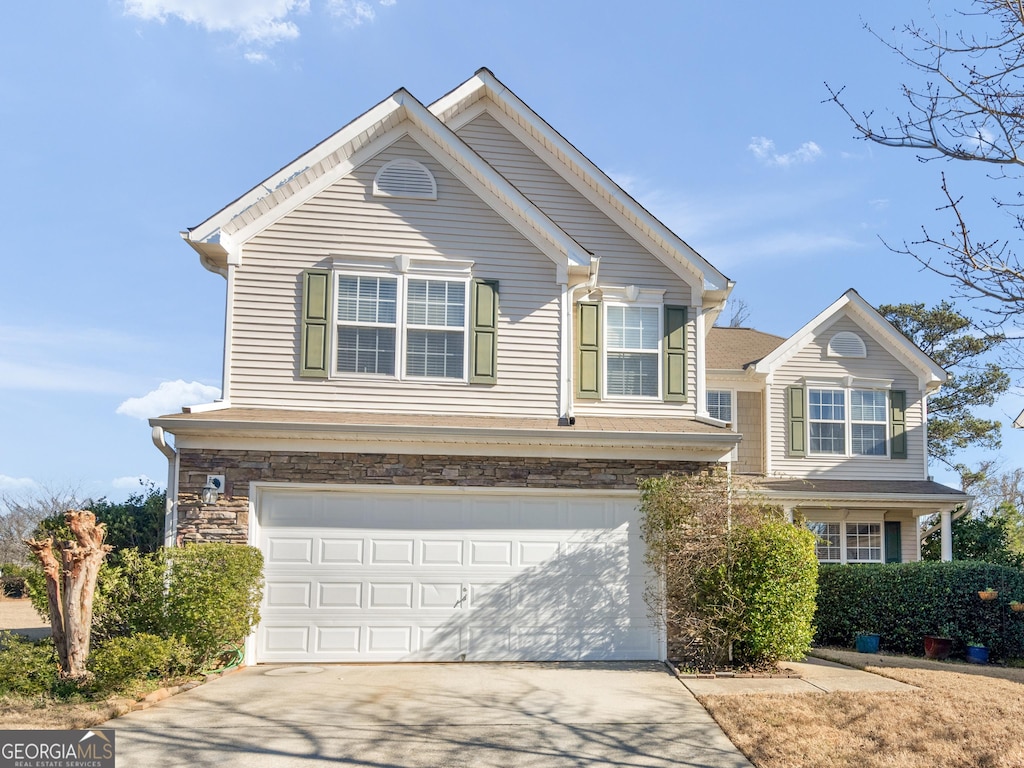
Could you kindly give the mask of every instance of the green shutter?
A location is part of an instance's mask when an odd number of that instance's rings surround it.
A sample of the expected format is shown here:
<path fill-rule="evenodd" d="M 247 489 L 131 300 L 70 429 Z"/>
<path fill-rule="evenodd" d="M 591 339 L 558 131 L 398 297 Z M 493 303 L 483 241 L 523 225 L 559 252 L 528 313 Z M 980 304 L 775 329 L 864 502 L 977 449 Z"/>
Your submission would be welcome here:
<path fill-rule="evenodd" d="M 328 373 L 329 325 L 330 320 L 331 276 L 330 272 L 325 270 L 305 270 L 303 275 L 302 314 L 300 345 L 299 376 L 307 378 L 327 378 Z"/>
<path fill-rule="evenodd" d="M 885 563 L 898 563 L 902 562 L 901 530 L 901 523 L 898 521 L 886 521 L 884 524 L 885 536 Z"/>
<path fill-rule="evenodd" d="M 806 413 L 805 388 L 796 386 L 787 387 L 788 423 L 788 431 L 787 452 L 789 456 L 806 456 L 807 451 L 806 444 Z"/>
<path fill-rule="evenodd" d="M 907 440 L 905 415 L 906 407 L 906 391 L 900 390 L 891 390 L 890 396 L 891 435 L 890 450 L 891 459 L 907 459 Z"/>
<path fill-rule="evenodd" d="M 665 389 L 664 400 L 669 401 L 686 401 L 687 397 L 686 393 L 687 355 L 686 342 L 687 306 L 666 306 L 664 328 L 664 377 Z"/>
<path fill-rule="evenodd" d="M 470 357 L 470 383 L 495 384 L 497 380 L 496 356 L 497 350 L 498 296 L 498 281 L 492 280 L 475 279 L 472 284 L 471 315 L 472 319 Z"/>
<path fill-rule="evenodd" d="M 601 369 L 602 365 L 601 334 L 601 303 L 579 302 L 577 313 L 578 364 L 577 369 L 577 396 L 582 399 L 599 399 L 601 395 Z"/>

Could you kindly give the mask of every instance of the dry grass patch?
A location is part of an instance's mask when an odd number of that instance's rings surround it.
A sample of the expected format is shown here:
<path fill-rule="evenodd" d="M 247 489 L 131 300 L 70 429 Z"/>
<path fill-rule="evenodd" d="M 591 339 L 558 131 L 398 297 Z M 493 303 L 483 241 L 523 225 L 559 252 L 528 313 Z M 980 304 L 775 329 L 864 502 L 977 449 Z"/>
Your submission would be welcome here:
<path fill-rule="evenodd" d="M 40 696 L 31 698 L 3 696 L 0 699 L 0 721 L 5 729 L 21 730 L 26 729 L 81 729 L 97 725 L 120 714 L 113 702 L 66 702 Z"/>
<path fill-rule="evenodd" d="M 857 666 L 918 687 L 920 691 L 899 693 L 839 693 L 727 696 L 701 696 L 701 701 L 730 737 L 759 768 L 817 768 L 821 766 L 871 768 L 876 765 L 897 768 L 1021 768 L 1024 764 L 1021 724 L 1024 720 L 1024 670 L 969 667 L 965 665 L 945 664 L 907 657 L 871 655 L 867 664 L 862 655 Z M 821 652 L 823 657 L 848 663 L 859 655 L 839 652 Z"/>

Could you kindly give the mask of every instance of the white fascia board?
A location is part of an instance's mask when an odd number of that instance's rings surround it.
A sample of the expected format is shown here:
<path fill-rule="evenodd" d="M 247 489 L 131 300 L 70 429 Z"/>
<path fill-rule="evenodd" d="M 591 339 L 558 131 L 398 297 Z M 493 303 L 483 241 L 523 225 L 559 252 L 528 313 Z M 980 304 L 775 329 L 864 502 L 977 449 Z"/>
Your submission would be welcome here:
<path fill-rule="evenodd" d="M 453 121 L 447 114 L 456 110 L 459 101 L 469 101 L 480 90 L 513 119 L 502 121 L 500 115 L 493 115 L 518 138 L 529 137 L 527 145 L 536 152 L 538 143 L 543 146 L 551 166 L 569 168 L 571 172 L 562 176 L 634 237 L 639 236 L 653 250 L 678 262 L 678 266 L 700 277 L 699 290 L 728 290 L 731 281 L 642 206 L 494 76 L 489 70 L 482 69 L 464 84 L 432 104 L 430 110 L 456 126 L 460 125 L 458 114 Z M 529 125 L 529 131 L 522 130 L 517 124 Z"/>
<path fill-rule="evenodd" d="M 725 461 L 740 438 L 736 433 L 709 434 L 651 433 L 610 433 L 600 431 L 491 429 L 456 427 L 424 427 L 245 422 L 226 420 L 181 421 L 173 418 L 156 418 L 150 424 L 173 434 L 177 448 L 203 448 L 380 453 L 384 445 L 389 452 L 405 454 L 519 456 L 558 458 L 637 458 L 710 462 Z"/>
<path fill-rule="evenodd" d="M 888 351 L 904 359 L 917 373 L 923 388 L 937 386 L 946 381 L 947 375 L 945 371 L 890 324 L 854 290 L 850 289 L 786 340 L 783 344 L 753 366 L 754 371 L 763 375 L 770 375 L 775 368 L 789 360 L 819 332 L 822 327 L 833 322 L 839 313 L 845 309 L 852 311 L 868 328 L 875 340 L 882 344 Z"/>
<path fill-rule="evenodd" d="M 334 133 L 283 167 L 266 179 L 198 225 L 188 229 L 188 240 L 195 242 L 214 242 L 218 237 L 221 229 L 238 214 L 272 193 L 286 181 L 306 169 L 312 168 L 365 131 L 382 122 L 390 115 L 400 109 L 404 90 L 400 89 L 393 94 Z"/>
<path fill-rule="evenodd" d="M 1012 426 L 1016 428 L 1024 429 L 1024 412 L 1023 410 L 1019 416 L 1014 420 Z"/>
<path fill-rule="evenodd" d="M 750 492 L 776 502 L 791 501 L 797 506 L 820 505 L 834 509 L 851 508 L 885 508 L 916 509 L 926 507 L 934 511 L 951 508 L 966 503 L 975 497 L 947 494 L 921 495 L 893 493 L 836 493 L 779 491 L 757 488 Z"/>

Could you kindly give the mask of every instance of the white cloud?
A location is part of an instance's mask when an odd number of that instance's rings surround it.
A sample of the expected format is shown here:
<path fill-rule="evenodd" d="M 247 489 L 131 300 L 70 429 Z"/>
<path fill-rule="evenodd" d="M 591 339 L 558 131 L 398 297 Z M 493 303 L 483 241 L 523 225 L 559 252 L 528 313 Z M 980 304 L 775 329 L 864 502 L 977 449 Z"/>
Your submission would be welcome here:
<path fill-rule="evenodd" d="M 125 13 L 146 20 L 154 20 L 163 23 L 170 17 L 175 17 L 187 23 L 199 26 L 209 32 L 228 32 L 237 34 L 240 42 L 272 45 L 278 42 L 297 38 L 300 33 L 298 25 L 289 17 L 307 12 L 309 8 L 309 0 L 124 0 Z"/>
<path fill-rule="evenodd" d="M 139 475 L 126 476 L 115 478 L 111 481 L 110 485 L 114 488 L 121 490 L 138 490 L 156 484 L 151 478 L 144 474 Z"/>
<path fill-rule="evenodd" d="M 0 492 L 20 492 L 30 490 L 37 487 L 37 483 L 30 478 L 19 478 L 11 477 L 6 475 L 0 474 Z"/>
<path fill-rule="evenodd" d="M 804 142 L 794 151 L 787 153 L 778 153 L 774 141 L 765 137 L 753 137 L 747 148 L 760 160 L 769 166 L 782 167 L 788 167 L 792 165 L 812 162 L 824 154 L 821 148 L 813 141 Z"/>
<path fill-rule="evenodd" d="M 219 388 L 193 381 L 187 382 L 180 380 L 163 382 L 154 390 L 141 397 L 127 399 L 118 406 L 116 413 L 144 420 L 161 415 L 179 411 L 182 406 L 210 402 L 221 396 Z"/>
<path fill-rule="evenodd" d="M 267 61 L 268 57 L 266 53 L 254 51 L 250 51 L 245 54 L 246 60 L 252 63 L 261 63 Z"/>
<path fill-rule="evenodd" d="M 341 19 L 350 27 L 356 27 L 368 22 L 374 21 L 376 15 L 371 3 L 366 0 L 328 0 L 327 5 L 328 11 L 333 15 Z M 380 3 L 384 6 L 389 3 Z"/>

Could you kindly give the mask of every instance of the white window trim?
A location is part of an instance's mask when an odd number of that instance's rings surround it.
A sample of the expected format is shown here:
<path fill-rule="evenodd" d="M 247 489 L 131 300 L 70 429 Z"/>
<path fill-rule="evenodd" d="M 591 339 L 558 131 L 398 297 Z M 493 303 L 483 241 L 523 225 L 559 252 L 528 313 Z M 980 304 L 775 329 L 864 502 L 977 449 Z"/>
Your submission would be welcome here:
<path fill-rule="evenodd" d="M 858 519 L 852 518 L 848 520 L 824 520 L 811 517 L 806 518 L 806 524 L 817 523 L 839 524 L 840 546 L 840 560 L 819 560 L 819 563 L 828 564 L 882 564 L 886 563 L 885 536 L 885 520 Z M 851 561 L 848 556 L 847 533 L 847 526 L 856 524 L 869 525 L 877 525 L 879 529 L 880 543 L 879 549 L 880 553 L 880 560 L 859 560 Z"/>
<path fill-rule="evenodd" d="M 657 402 L 663 399 L 664 381 L 663 361 L 664 333 L 664 304 L 652 302 L 610 300 L 606 290 L 601 304 L 603 335 L 601 362 L 601 379 L 602 399 L 612 401 Z M 608 356 L 613 353 L 655 354 L 657 362 L 657 392 L 654 396 L 608 394 Z M 657 348 L 653 350 L 645 349 L 621 348 L 612 349 L 608 341 L 608 309 L 612 306 L 640 309 L 645 308 L 653 308 L 657 309 L 658 327 L 657 335 L 658 341 Z M 652 291 L 648 293 L 663 295 L 663 291 Z"/>
<path fill-rule="evenodd" d="M 842 383 L 805 380 L 806 436 L 807 456 L 812 457 L 826 457 L 887 460 L 891 453 L 891 409 L 889 403 L 888 386 L 865 386 L 869 384 L 885 384 L 884 380 L 855 380 L 847 377 Z M 833 420 L 811 419 L 811 390 L 839 390 L 844 392 L 844 448 L 844 453 L 813 451 L 811 439 L 811 423 L 841 423 Z M 885 421 L 854 421 L 852 417 L 852 393 L 855 390 L 878 391 L 885 392 Z M 866 454 L 854 453 L 852 449 L 852 425 L 861 424 L 881 425 L 884 429 L 883 439 L 885 448 L 884 454 Z"/>
<path fill-rule="evenodd" d="M 472 266 L 472 261 L 458 261 L 412 260 L 404 256 L 397 256 L 385 262 L 381 260 L 349 262 L 335 260 L 332 284 L 330 369 L 329 380 L 350 380 L 427 382 L 433 385 L 454 384 L 467 384 L 469 379 L 470 327 L 472 277 L 467 272 Z M 338 329 L 340 322 L 338 315 L 338 276 L 381 278 L 386 277 L 396 279 L 396 321 L 394 325 L 365 323 L 358 324 L 364 327 L 395 327 L 395 375 L 338 371 Z M 464 292 L 462 373 L 461 377 L 444 377 L 412 376 L 406 374 L 408 325 L 407 290 L 409 280 L 430 280 L 462 283 Z M 437 330 L 435 326 L 415 326 L 414 329 Z M 446 327 L 442 330 L 458 331 L 458 327 Z"/>
<path fill-rule="evenodd" d="M 723 423 L 731 425 L 732 431 L 738 431 L 737 426 L 737 390 L 726 387 L 709 385 L 705 388 L 704 401 L 705 410 L 710 418 L 715 419 Z M 723 420 L 717 417 L 711 416 L 707 401 L 707 397 L 713 392 L 721 392 L 728 393 L 730 397 L 730 418 Z"/>

